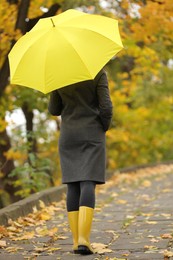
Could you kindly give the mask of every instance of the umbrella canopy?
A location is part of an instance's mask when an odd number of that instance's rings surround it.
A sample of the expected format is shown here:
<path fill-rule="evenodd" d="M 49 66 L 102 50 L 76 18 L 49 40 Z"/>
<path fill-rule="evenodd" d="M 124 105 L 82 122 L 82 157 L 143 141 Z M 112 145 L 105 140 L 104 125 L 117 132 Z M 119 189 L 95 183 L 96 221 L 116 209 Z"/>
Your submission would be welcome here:
<path fill-rule="evenodd" d="M 78 11 L 76 10 L 70 9 L 60 14 L 49 18 L 43 18 L 39 20 L 32 30 L 20 38 L 9 53 L 10 74 L 11 83 L 14 84 L 25 86 L 38 90 L 46 94 L 47 93 L 59 88 L 78 82 L 86 80 L 93 79 L 102 67 L 115 55 L 123 48 L 118 27 L 118 21 L 104 16 L 89 14 Z"/>

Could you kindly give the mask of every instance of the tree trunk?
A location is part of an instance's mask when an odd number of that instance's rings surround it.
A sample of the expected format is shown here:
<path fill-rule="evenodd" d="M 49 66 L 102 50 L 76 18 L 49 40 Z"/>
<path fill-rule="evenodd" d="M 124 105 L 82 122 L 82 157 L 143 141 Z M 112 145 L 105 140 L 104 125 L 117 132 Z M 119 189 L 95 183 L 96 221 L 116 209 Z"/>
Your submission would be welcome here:
<path fill-rule="evenodd" d="M 11 147 L 10 139 L 8 135 L 6 130 L 2 132 L 1 131 L 0 136 L 0 169 L 3 174 L 3 177 L 4 178 L 0 179 L 1 183 L 1 189 L 2 189 L 6 190 L 9 194 L 10 196 L 11 202 L 15 202 L 15 198 L 14 194 L 15 190 L 11 182 L 10 182 L 6 180 L 10 180 L 12 181 L 13 180 L 7 177 L 14 168 L 14 164 L 13 160 L 8 160 L 7 162 L 4 152 L 8 151 Z M 54 15 L 55 15 L 60 6 L 59 4 L 55 4 L 51 6 L 48 12 L 39 17 L 32 19 L 27 23 L 26 22 L 27 15 L 30 3 L 30 0 L 21 0 L 19 8 L 18 15 L 15 27 L 15 29 L 20 29 L 23 34 L 30 30 L 36 23 L 40 18 L 47 17 Z M 6 87 L 8 85 L 10 72 L 9 67 L 8 56 L 7 56 L 1 68 L 0 73 L 0 99 L 2 97 Z M 33 129 L 33 111 L 29 111 L 28 106 L 29 108 L 28 104 L 25 103 L 22 108 L 26 119 L 26 125 L 27 131 L 32 131 Z M 31 136 L 29 141 L 32 143 L 30 153 L 31 151 L 36 152 L 36 140 L 33 139 Z M 12 4 L 18 4 L 18 1 L 11 0 L 7 1 Z M 15 43 L 14 39 L 11 43 L 11 49 Z M 2 201 L 0 197 L 0 204 L 2 204 Z M 2 139 L 3 142 L 1 142 Z"/>
<path fill-rule="evenodd" d="M 8 135 L 6 130 L 4 130 L 4 131 L 0 133 L 0 167 L 1 171 L 3 174 L 1 185 L 3 189 L 7 192 L 8 192 L 10 198 L 10 202 L 13 202 L 19 199 L 14 194 L 16 190 L 13 185 L 13 179 L 8 177 L 11 172 L 14 168 L 14 164 L 13 160 L 7 160 L 4 153 L 8 151 L 11 147 L 10 139 Z M 25 20 L 27 16 L 28 11 L 30 2 L 30 0 L 22 0 L 20 5 L 17 19 L 15 29 L 19 29 L 23 32 L 26 28 L 26 24 Z M 4 92 L 7 85 L 8 85 L 9 79 L 9 72 L 10 74 L 9 67 L 8 56 L 7 56 L 4 62 L 0 71 L 0 100 L 2 97 Z M 11 44 L 11 47 L 15 44 L 14 39 Z M 1 203 L 2 205 L 2 201 L 1 199 Z"/>
<path fill-rule="evenodd" d="M 14 168 L 14 164 L 13 160 L 7 160 L 5 154 L 11 147 L 10 140 L 6 130 L 2 131 L 4 132 L 0 132 L 0 173 L 1 171 L 3 175 L 4 176 L 0 177 L 1 187 L 1 189 L 5 191 L 3 194 L 5 195 L 7 193 L 8 195 L 6 200 L 8 199 L 8 203 L 7 201 L 4 202 L 3 198 L 0 199 L 1 205 L 2 206 L 6 206 L 6 205 L 16 201 L 19 199 L 14 195 L 17 190 L 15 189 L 13 185 L 13 181 L 15 181 L 15 178 L 8 178 L 8 176 Z M 4 203 L 6 204 L 3 204 Z"/>
<path fill-rule="evenodd" d="M 36 140 L 32 134 L 33 132 L 33 121 L 34 115 L 33 110 L 30 110 L 29 107 L 28 103 L 26 101 L 22 106 L 22 110 L 24 114 L 26 121 L 27 140 L 28 144 L 29 144 L 28 147 L 28 154 L 31 153 L 36 153 L 37 148 L 36 141 Z"/>

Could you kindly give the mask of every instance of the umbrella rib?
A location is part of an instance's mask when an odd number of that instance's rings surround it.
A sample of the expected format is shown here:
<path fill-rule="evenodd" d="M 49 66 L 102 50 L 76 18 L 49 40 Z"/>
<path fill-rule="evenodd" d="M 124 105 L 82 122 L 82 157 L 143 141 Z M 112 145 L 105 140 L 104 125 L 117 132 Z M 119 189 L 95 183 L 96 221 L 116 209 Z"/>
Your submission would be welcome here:
<path fill-rule="evenodd" d="M 68 42 L 73 48 L 73 49 L 80 59 L 81 61 L 87 69 L 88 72 L 90 76 L 92 76 L 87 66 L 81 58 L 81 57 L 74 46 L 68 39 L 64 34 L 62 34 L 63 36 L 66 40 L 67 42 L 68 40 Z"/>
<path fill-rule="evenodd" d="M 104 35 L 102 35 L 102 34 L 91 29 L 81 28 L 77 28 L 80 30 L 92 32 L 94 34 L 100 35 L 102 37 L 108 40 L 109 42 L 110 40 L 113 44 L 117 44 L 115 45 L 120 48 L 120 51 L 123 47 L 124 46 L 117 43 L 113 40 Z M 64 28 L 60 27 L 62 28 L 61 33 L 61 34 L 69 43 L 73 48 L 76 53 L 82 62 L 89 73 L 89 74 L 93 79 L 93 77 L 90 72 L 85 62 L 82 60 L 80 55 L 76 49 L 74 45 L 71 41 L 69 41 L 68 37 L 65 36 L 63 32 Z M 73 28 L 76 29 L 76 27 L 70 26 L 68 26 L 68 28 L 73 29 Z M 113 54 L 112 57 L 114 56 Z"/>
<path fill-rule="evenodd" d="M 90 31 L 96 34 L 98 34 L 105 38 L 107 38 L 110 42 L 110 40 L 114 42 L 115 41 L 110 38 L 110 37 L 103 34 L 101 33 L 103 32 L 98 32 L 94 30 L 91 28 L 80 27 L 80 25 L 79 23 L 79 27 L 75 26 L 67 25 L 69 26 L 63 26 L 61 25 L 62 30 L 64 30 L 64 28 L 66 28 L 75 29 L 75 30 L 77 29 L 86 31 Z M 120 33 L 119 36 L 118 34 L 119 38 L 119 39 L 121 43 Z M 120 45 L 116 43 L 118 45 L 121 47 L 123 47 L 123 45 Z M 117 30 L 118 28 L 118 21 L 117 23 Z M 115 31 L 116 26 L 116 24 L 114 29 Z M 117 21 L 116 19 L 115 21 Z"/>

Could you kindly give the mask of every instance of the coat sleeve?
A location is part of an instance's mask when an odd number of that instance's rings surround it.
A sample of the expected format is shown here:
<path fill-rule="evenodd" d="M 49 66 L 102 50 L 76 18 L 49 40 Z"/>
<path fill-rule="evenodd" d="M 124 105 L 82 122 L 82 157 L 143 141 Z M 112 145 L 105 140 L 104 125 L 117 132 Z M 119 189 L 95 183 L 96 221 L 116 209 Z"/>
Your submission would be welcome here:
<path fill-rule="evenodd" d="M 99 109 L 99 115 L 101 122 L 103 126 L 104 131 L 107 131 L 109 128 L 111 123 L 112 115 L 112 111 L 113 109 L 111 100 L 109 92 L 108 83 L 106 72 L 102 70 L 102 72 L 98 74 L 100 74 L 96 84 L 98 101 Z"/>
<path fill-rule="evenodd" d="M 63 105 L 62 104 L 62 100 L 57 90 L 56 90 L 52 92 L 51 91 L 50 98 L 48 108 L 49 112 L 54 116 L 58 116 L 61 115 Z"/>

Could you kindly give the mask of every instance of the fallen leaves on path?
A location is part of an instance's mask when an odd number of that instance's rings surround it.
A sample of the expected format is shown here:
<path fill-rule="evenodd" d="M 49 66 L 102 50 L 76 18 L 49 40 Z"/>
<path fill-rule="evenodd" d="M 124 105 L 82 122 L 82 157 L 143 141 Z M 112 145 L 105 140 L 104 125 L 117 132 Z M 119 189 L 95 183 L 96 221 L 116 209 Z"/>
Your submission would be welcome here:
<path fill-rule="evenodd" d="M 133 191 L 133 188 L 139 188 L 143 191 L 135 196 L 135 200 L 140 202 L 142 207 L 155 201 L 155 196 L 147 194 L 147 190 L 152 188 L 152 180 L 154 179 L 160 181 L 165 178 L 165 174 L 173 173 L 173 165 L 159 165 L 159 166 L 144 168 L 135 170 L 129 173 L 120 173 L 116 172 L 114 176 L 104 185 L 104 189 L 100 187 L 97 187 L 97 192 L 106 197 L 95 210 L 96 213 L 100 218 L 94 220 L 99 223 L 102 215 L 102 210 L 110 205 L 114 202 L 115 207 L 119 207 L 123 212 L 126 208 L 131 210 L 124 212 L 122 221 L 121 232 L 119 233 L 115 230 L 105 230 L 105 234 L 112 234 L 111 243 L 109 239 L 108 244 L 94 243 L 92 245 L 97 254 L 104 255 L 114 252 L 108 247 L 120 237 L 123 232 L 122 229 L 127 230 L 130 225 L 135 225 L 139 215 L 141 218 L 141 222 L 138 222 L 139 226 L 142 222 L 146 225 L 148 230 L 158 226 L 157 217 L 151 207 L 151 212 L 147 211 L 144 212 L 140 209 L 133 209 L 129 202 L 129 198 L 122 195 L 129 192 L 129 186 Z M 67 221 L 65 218 L 66 211 L 65 200 L 46 206 L 43 201 L 40 201 L 39 210 L 35 207 L 33 208 L 33 212 L 24 217 L 21 217 L 14 221 L 9 220 L 9 227 L 0 226 L 0 248 L 9 253 L 16 253 L 24 248 L 20 246 L 13 246 L 15 243 L 20 245 L 21 241 L 29 241 L 33 245 L 31 256 L 36 257 L 44 253 L 50 255 L 57 251 L 61 250 L 61 246 L 54 242 L 67 239 L 66 232 L 69 232 Z M 148 239 L 145 246 L 141 245 L 146 254 L 160 251 L 156 245 L 163 239 L 173 241 L 173 234 L 163 230 L 162 234 L 155 236 L 151 233 L 145 237 Z M 168 212 L 163 212 L 158 216 L 166 221 L 172 218 L 172 214 Z M 173 251 L 164 250 L 162 253 L 164 255 L 164 259 L 166 260 L 173 256 Z M 136 241 L 129 241 L 129 244 L 140 244 L 143 233 Z M 170 186 L 169 186 L 160 192 L 165 194 L 171 192 Z M 114 222 L 114 219 L 111 219 L 109 213 L 105 213 L 104 218 L 108 217 L 108 222 Z M 44 242 L 40 243 L 34 242 L 39 238 L 43 238 L 49 238 Z M 110 258 L 105 256 L 105 259 L 114 260 L 124 260 L 127 258 Z M 129 255 L 131 251 L 125 252 L 120 255 L 125 257 Z M 57 226 L 57 220 L 58 219 L 60 224 Z M 109 195 L 106 193 L 109 188 Z M 51 225 L 47 224 L 52 220 Z M 52 221 L 56 217 L 56 222 Z M 117 186 L 118 190 L 113 189 Z"/>
<path fill-rule="evenodd" d="M 173 172 L 173 164 L 167 164 L 169 165 L 163 164 L 162 164 L 150 167 L 136 168 L 136 169 L 125 172 L 122 171 L 121 173 L 117 170 L 112 177 L 105 185 L 104 193 L 106 193 L 106 188 L 123 184 L 123 188 L 125 189 L 125 185 L 142 186 L 140 187 L 146 188 L 151 186 L 152 182 L 151 180 L 155 177 L 159 181 L 163 178 L 164 178 L 166 174 L 171 173 Z M 163 191 L 164 192 L 169 192 L 172 190 L 168 188 Z M 103 192 L 101 187 L 97 187 L 99 192 Z"/>
<path fill-rule="evenodd" d="M 54 241 L 67 239 L 68 237 L 58 233 L 58 226 L 48 227 L 46 224 L 47 221 L 51 219 L 56 214 L 61 220 L 63 215 L 65 207 L 65 202 L 63 199 L 62 201 L 46 206 L 43 201 L 40 201 L 40 207 L 39 211 L 36 207 L 33 208 L 33 212 L 24 217 L 19 217 L 16 221 L 9 220 L 9 226 L 5 227 L 0 225 L 0 239 L 4 239 L 6 238 L 9 240 L 0 240 L 0 248 L 4 248 L 8 253 L 15 253 L 24 248 L 15 246 L 9 246 L 9 243 L 6 241 L 14 241 L 14 242 L 27 240 L 28 242 L 30 239 L 32 244 L 34 238 L 45 237 L 49 237 Z M 43 244 L 45 246 L 41 247 L 34 245 L 34 249 L 33 254 L 38 256 L 40 252 L 45 252 L 45 251 L 49 254 L 56 251 L 60 250 L 60 247 L 53 247 L 49 245 Z"/>

